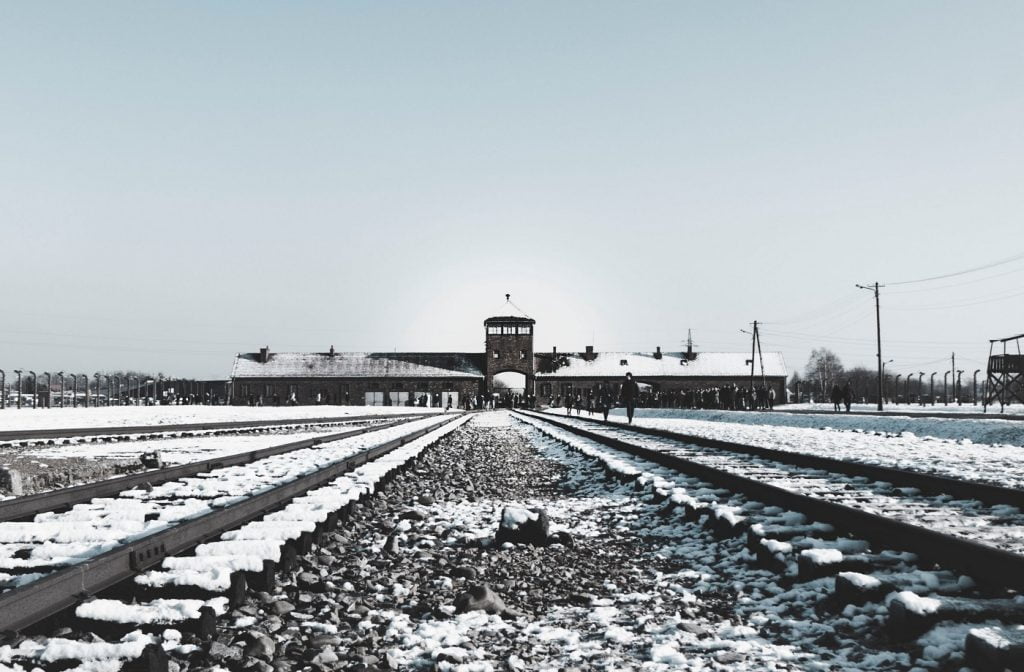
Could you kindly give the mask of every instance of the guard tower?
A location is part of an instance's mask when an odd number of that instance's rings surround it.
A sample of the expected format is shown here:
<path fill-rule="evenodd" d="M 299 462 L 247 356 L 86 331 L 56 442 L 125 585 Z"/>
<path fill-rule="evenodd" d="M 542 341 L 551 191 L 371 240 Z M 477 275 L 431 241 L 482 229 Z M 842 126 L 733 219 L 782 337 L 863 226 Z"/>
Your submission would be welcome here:
<path fill-rule="evenodd" d="M 484 322 L 485 330 L 485 382 L 486 392 L 489 396 L 494 390 L 494 375 L 510 371 L 525 375 L 525 394 L 535 394 L 535 381 L 533 339 L 535 320 L 524 315 L 507 315 L 487 318 Z M 507 305 L 512 306 L 511 302 L 507 300 Z"/>
<path fill-rule="evenodd" d="M 1004 405 L 1011 403 L 1016 400 L 1024 405 L 1024 356 L 1021 352 L 1020 339 L 1024 338 L 1024 334 L 1014 336 L 1001 339 L 990 339 L 990 353 L 987 366 L 987 389 L 985 394 L 983 410 L 987 413 L 987 406 L 998 400 L 1002 413 Z M 993 354 L 995 343 L 1002 343 L 1002 354 Z M 1011 341 L 1016 344 L 1016 354 L 1008 353 L 1008 345 Z"/>

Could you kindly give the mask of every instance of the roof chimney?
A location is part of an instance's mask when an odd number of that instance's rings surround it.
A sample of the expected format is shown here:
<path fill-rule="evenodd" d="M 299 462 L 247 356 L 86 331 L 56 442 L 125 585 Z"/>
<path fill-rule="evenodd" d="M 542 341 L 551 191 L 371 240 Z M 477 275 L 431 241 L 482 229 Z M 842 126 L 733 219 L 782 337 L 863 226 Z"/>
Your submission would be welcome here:
<path fill-rule="evenodd" d="M 335 349 L 333 345 L 331 345 L 330 348 L 329 352 L 329 356 L 333 358 L 335 355 Z"/>
<path fill-rule="evenodd" d="M 265 346 L 260 348 L 259 355 L 259 363 L 267 363 L 269 359 L 269 346 Z"/>
<path fill-rule="evenodd" d="M 654 354 L 654 358 L 660 360 L 662 357 L 661 347 L 657 346 Z"/>
<path fill-rule="evenodd" d="M 588 345 L 585 349 L 585 353 L 584 357 L 585 361 L 592 361 L 596 358 L 594 354 L 594 345 Z"/>
<path fill-rule="evenodd" d="M 557 347 L 553 345 L 552 352 L 553 357 L 557 356 Z"/>

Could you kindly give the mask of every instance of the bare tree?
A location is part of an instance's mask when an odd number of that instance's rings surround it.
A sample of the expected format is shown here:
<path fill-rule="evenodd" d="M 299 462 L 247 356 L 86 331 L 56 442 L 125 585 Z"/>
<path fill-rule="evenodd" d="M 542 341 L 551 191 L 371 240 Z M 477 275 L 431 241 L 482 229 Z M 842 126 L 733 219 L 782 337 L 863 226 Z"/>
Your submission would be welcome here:
<path fill-rule="evenodd" d="M 836 354 L 826 348 L 813 349 L 805 370 L 805 377 L 817 386 L 822 398 L 826 398 L 833 384 L 838 382 L 844 371 L 842 363 Z"/>

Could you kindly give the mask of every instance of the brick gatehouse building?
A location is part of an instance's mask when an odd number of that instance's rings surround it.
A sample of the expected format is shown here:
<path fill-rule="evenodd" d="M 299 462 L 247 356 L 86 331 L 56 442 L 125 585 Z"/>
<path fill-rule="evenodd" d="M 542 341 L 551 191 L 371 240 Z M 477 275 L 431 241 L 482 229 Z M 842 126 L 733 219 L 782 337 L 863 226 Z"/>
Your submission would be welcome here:
<path fill-rule="evenodd" d="M 649 401 L 677 398 L 684 391 L 727 385 L 750 386 L 750 353 L 722 352 L 662 352 L 660 347 L 648 352 L 595 352 L 591 345 L 582 352 L 551 351 L 537 354 L 533 349 L 535 320 L 525 316 L 508 315 L 487 318 L 484 322 L 485 340 L 483 353 L 361 352 L 336 352 L 332 346 L 327 352 L 277 353 L 264 346 L 258 352 L 237 354 L 231 375 L 232 403 L 378 405 L 452 407 L 474 407 L 495 394 L 500 398 L 517 395 L 545 406 L 577 394 L 587 397 L 605 385 L 614 394 L 627 371 L 632 373 Z M 781 353 L 764 352 L 764 382 L 774 390 L 777 403 L 785 402 L 786 367 Z M 759 357 L 754 384 L 761 384 L 762 374 Z"/>

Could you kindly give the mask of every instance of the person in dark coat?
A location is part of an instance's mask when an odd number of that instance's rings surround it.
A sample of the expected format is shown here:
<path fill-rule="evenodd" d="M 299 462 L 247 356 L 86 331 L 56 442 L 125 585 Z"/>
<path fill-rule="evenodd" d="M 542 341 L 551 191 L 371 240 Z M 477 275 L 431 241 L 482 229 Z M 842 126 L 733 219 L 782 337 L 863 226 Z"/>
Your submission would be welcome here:
<path fill-rule="evenodd" d="M 842 391 L 842 400 L 845 406 L 845 409 L 848 414 L 851 410 L 851 408 L 853 397 L 853 392 L 851 384 L 849 381 L 847 381 Z"/>
<path fill-rule="evenodd" d="M 608 416 L 612 403 L 611 397 L 607 389 L 602 388 L 598 394 L 597 403 L 598 411 L 603 414 L 604 421 L 608 421 Z"/>
<path fill-rule="evenodd" d="M 633 419 L 635 408 L 640 395 L 639 385 L 633 379 L 631 372 L 627 372 L 623 383 L 619 393 L 619 399 L 626 408 L 629 425 Z"/>

